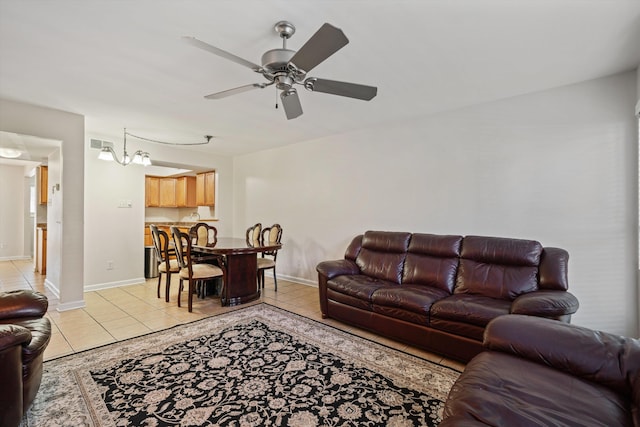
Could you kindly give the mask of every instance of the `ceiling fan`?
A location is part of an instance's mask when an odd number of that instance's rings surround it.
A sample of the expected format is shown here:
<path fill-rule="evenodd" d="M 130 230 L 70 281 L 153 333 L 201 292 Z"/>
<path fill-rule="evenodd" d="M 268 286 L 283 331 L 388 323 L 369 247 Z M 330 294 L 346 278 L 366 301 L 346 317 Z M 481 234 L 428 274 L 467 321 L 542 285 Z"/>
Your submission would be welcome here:
<path fill-rule="evenodd" d="M 377 95 L 377 87 L 311 77 L 307 77 L 307 73 L 350 42 L 341 30 L 327 23 L 321 26 L 319 30 L 297 51 L 287 49 L 286 42 L 296 32 L 293 24 L 287 21 L 281 21 L 275 24 L 275 30 L 283 40 L 282 48 L 273 49 L 263 53 L 261 61 L 262 65 L 256 64 L 190 36 L 183 36 L 184 40 L 194 46 L 249 68 L 265 77 L 268 82 L 250 84 L 207 95 L 205 99 L 218 99 L 255 89 L 261 89 L 275 84 L 276 88 L 281 91 L 280 96 L 288 120 L 293 119 L 300 116 L 303 112 L 295 85 L 301 85 L 312 92 L 320 92 L 364 100 L 370 100 Z"/>

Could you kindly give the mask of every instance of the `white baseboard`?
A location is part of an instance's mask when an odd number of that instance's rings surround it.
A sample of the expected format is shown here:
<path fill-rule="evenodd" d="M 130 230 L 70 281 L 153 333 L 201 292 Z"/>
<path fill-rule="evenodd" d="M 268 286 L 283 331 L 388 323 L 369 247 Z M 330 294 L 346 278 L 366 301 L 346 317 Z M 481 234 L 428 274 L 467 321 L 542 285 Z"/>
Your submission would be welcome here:
<path fill-rule="evenodd" d="M 279 280 L 281 278 L 288 281 L 313 287 L 318 287 L 317 282 L 315 281 L 301 278 L 285 275 L 276 274 L 276 276 Z"/>
<path fill-rule="evenodd" d="M 84 291 L 86 292 L 90 291 L 94 291 L 113 288 L 130 285 L 139 284 L 144 284 L 147 280 L 143 277 L 138 278 L 120 281 L 111 282 L 88 285 L 84 286 Z"/>
<path fill-rule="evenodd" d="M 0 261 L 26 260 L 30 260 L 32 258 L 29 256 L 9 256 L 7 257 L 0 257 Z"/>
<path fill-rule="evenodd" d="M 44 283 L 46 288 L 50 291 L 55 295 L 55 297 L 59 299 L 60 295 L 59 289 L 51 282 L 47 279 L 45 277 L 45 281 Z"/>
<path fill-rule="evenodd" d="M 60 304 L 58 305 L 57 310 L 58 312 L 62 312 L 82 308 L 84 308 L 86 305 L 84 300 L 76 301 Z"/>

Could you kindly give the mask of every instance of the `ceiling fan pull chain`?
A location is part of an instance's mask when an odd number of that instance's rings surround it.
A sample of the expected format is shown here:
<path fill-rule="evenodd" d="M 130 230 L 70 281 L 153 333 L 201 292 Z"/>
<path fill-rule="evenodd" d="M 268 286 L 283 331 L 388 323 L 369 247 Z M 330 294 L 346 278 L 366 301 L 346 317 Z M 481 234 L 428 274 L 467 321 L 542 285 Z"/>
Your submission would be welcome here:
<path fill-rule="evenodd" d="M 277 87 L 275 92 L 276 94 L 276 98 L 275 109 L 278 109 L 278 90 Z"/>

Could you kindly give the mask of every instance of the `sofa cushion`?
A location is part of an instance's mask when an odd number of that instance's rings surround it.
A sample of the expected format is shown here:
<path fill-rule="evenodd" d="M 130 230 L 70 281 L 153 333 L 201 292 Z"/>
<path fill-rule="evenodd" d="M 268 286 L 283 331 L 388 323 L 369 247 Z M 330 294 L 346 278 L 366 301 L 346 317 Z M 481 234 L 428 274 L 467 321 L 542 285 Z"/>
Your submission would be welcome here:
<path fill-rule="evenodd" d="M 634 426 L 628 398 L 616 393 L 609 388 L 533 362 L 497 352 L 483 352 L 466 365 L 465 371 L 455 383 L 448 396 L 444 411 L 444 418 L 454 417 L 442 423 L 441 426 L 459 426 L 468 421 L 470 425 L 505 426 Z"/>
<path fill-rule="evenodd" d="M 503 300 L 468 294 L 454 294 L 454 295 L 444 298 L 434 303 L 431 308 L 430 317 L 431 324 L 435 327 L 438 319 L 460 322 L 485 327 L 488 322 L 501 315 L 509 314 L 510 306 L 510 302 Z"/>
<path fill-rule="evenodd" d="M 428 325 L 429 311 L 433 303 L 449 295 L 448 291 L 421 285 L 399 285 L 380 288 L 374 291 L 371 297 L 371 301 L 373 305 L 373 311 L 393 317 L 402 319 L 414 323 Z"/>
<path fill-rule="evenodd" d="M 356 263 L 363 274 L 372 277 L 393 282 L 397 284 L 401 283 L 402 272 L 407 249 L 412 233 L 400 232 L 366 231 L 362 239 L 362 247 L 357 256 Z"/>
<path fill-rule="evenodd" d="M 413 234 L 409 244 L 408 251 L 404 265 L 402 281 L 403 284 L 420 284 L 435 287 L 447 291 L 450 295 L 453 291 L 461 246 L 462 236 L 423 234 Z"/>
<path fill-rule="evenodd" d="M 543 247 L 538 241 L 490 237 L 466 236 L 463 242 L 460 263 L 454 293 L 473 294 L 508 300 L 512 300 L 522 294 L 538 290 L 538 271 Z"/>
<path fill-rule="evenodd" d="M 329 299 L 368 310 L 371 310 L 371 298 L 373 293 L 378 289 L 391 286 L 399 286 L 394 283 L 363 275 L 345 275 L 335 277 L 327 282 L 327 296 Z"/>

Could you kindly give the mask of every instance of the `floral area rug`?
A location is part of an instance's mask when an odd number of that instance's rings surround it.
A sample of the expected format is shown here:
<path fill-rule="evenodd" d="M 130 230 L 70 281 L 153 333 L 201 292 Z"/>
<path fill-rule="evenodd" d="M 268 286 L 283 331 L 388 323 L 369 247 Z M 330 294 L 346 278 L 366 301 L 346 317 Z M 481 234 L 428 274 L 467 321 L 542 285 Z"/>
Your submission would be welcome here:
<path fill-rule="evenodd" d="M 45 362 L 43 380 L 38 396 L 23 421 L 24 427 L 47 426 L 386 426 L 435 426 L 440 422 L 443 403 L 459 372 L 349 334 L 318 322 L 265 304 L 260 304 L 103 347 Z"/>

